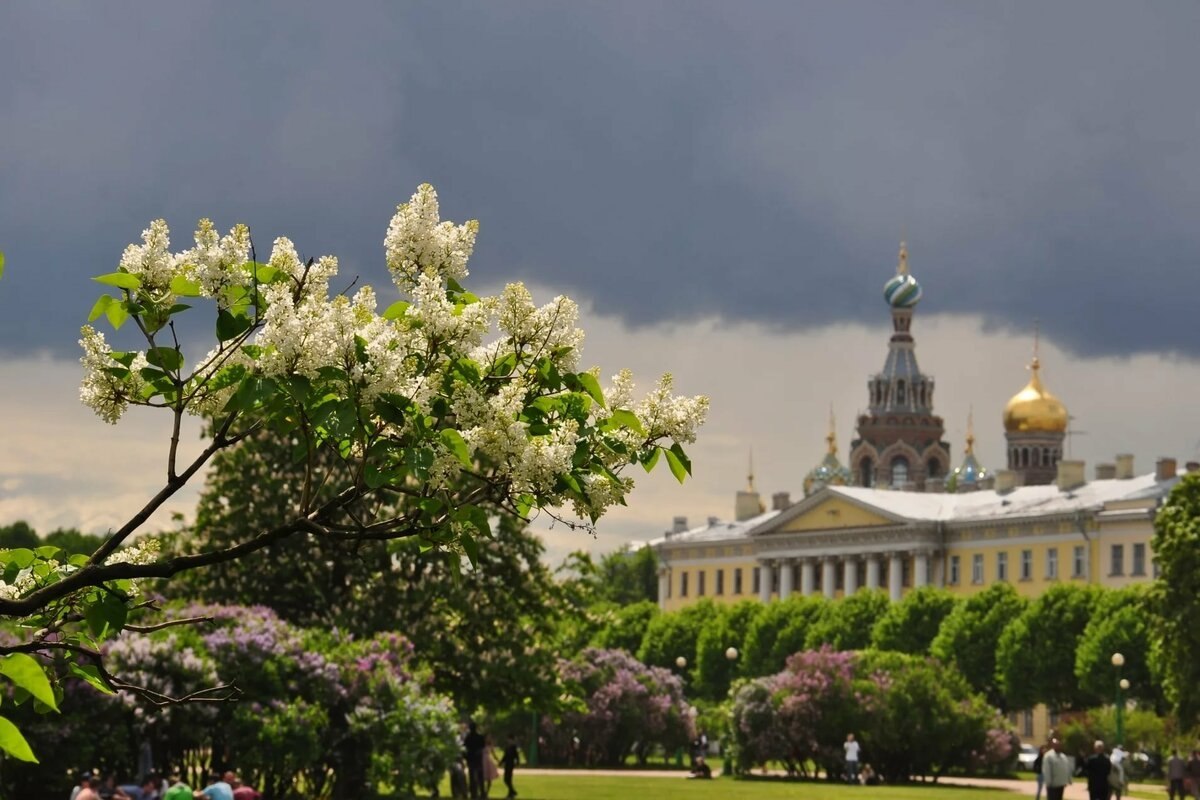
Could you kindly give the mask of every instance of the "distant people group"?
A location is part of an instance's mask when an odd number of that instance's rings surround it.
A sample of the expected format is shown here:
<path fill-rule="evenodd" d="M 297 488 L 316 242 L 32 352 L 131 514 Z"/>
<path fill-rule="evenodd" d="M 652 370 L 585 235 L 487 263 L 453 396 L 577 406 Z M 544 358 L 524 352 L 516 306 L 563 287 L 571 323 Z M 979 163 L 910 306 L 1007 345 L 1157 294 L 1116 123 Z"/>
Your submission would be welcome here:
<path fill-rule="evenodd" d="M 1109 753 L 1104 742 L 1100 740 L 1095 741 L 1090 754 L 1081 759 L 1077 769 L 1073 760 L 1063 752 L 1063 742 L 1058 738 L 1052 738 L 1048 745 L 1041 747 L 1033 766 L 1038 783 L 1036 800 L 1041 800 L 1043 787 L 1048 800 L 1062 800 L 1066 785 L 1072 784 L 1076 771 L 1086 779 L 1089 800 L 1121 800 L 1128 790 L 1129 778 L 1127 771 L 1129 756 L 1118 742 Z M 1167 791 L 1169 800 L 1200 800 L 1200 750 L 1194 751 L 1186 762 L 1174 749 L 1166 765 Z"/>
<path fill-rule="evenodd" d="M 102 778 L 90 770 L 79 774 L 77 785 L 71 791 L 70 800 L 260 800 L 261 794 L 253 788 L 242 783 L 235 772 L 211 773 L 205 787 L 199 790 L 194 790 L 184 782 L 177 772 L 165 779 L 161 774 L 152 772 L 144 776 L 140 783 L 131 782 L 121 783 L 117 775 L 110 774 Z"/>
<path fill-rule="evenodd" d="M 460 763 L 452 764 L 450 772 L 451 792 L 453 797 L 474 800 L 489 797 L 492 785 L 502 774 L 499 768 L 503 767 L 503 781 L 508 791 L 506 797 L 510 800 L 518 796 L 513 783 L 513 772 L 519 761 L 519 752 L 515 737 L 510 736 L 498 765 L 493 755 L 494 745 L 490 738 L 480 732 L 476 723 L 471 721 L 462 740 L 462 751 Z M 465 771 L 461 761 L 466 763 Z"/>

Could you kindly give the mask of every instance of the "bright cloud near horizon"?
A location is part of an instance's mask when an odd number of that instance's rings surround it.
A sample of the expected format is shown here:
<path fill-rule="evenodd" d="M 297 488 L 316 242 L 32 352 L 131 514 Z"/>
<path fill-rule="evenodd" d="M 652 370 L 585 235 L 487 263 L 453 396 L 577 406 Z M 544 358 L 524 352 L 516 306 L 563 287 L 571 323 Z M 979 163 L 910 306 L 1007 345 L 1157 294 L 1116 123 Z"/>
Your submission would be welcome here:
<path fill-rule="evenodd" d="M 629 505 L 603 522 L 596 540 L 558 529 L 545 534 L 553 555 L 587 544 L 595 551 L 658 534 L 675 514 L 728 516 L 752 446 L 760 489 L 799 492 L 803 475 L 820 456 L 831 403 L 844 455 L 869 374 L 882 366 L 889 322 L 879 292 L 903 235 L 925 292 L 915 326 L 920 364 L 937 379 L 936 406 L 959 453 L 967 411 L 974 406 L 981 460 L 994 467 L 1003 461 L 999 409 L 1024 384 L 1033 322 L 1041 320 L 1046 381 L 1075 415 L 1074 453 L 1092 463 L 1129 450 L 1147 470 L 1155 456 L 1197 457 L 1200 338 L 1193 331 L 1200 270 L 1200 116 L 1188 99 L 1200 66 L 1200 6 L 1190 3 L 1066 2 L 1040 6 L 980 2 L 728 3 L 679 0 L 477 5 L 363 3 L 351 13 L 327 4 L 274 1 L 249 6 L 29 3 L 0 6 L 0 248 L 8 258 L 0 292 L 0 409 L 8 426 L 0 445 L 0 520 L 100 530 L 121 523 L 159 486 L 164 469 L 159 424 L 139 415 L 114 429 L 90 418 L 75 399 L 77 330 L 97 292 L 87 278 L 110 269 L 151 218 L 166 217 L 181 248 L 199 217 L 249 224 L 261 249 L 286 234 L 307 254 L 336 253 L 347 278 L 385 285 L 381 241 L 392 208 L 424 180 L 438 187 L 446 217 L 482 221 L 472 286 L 524 279 L 544 298 L 563 291 L 587 306 L 585 359 L 611 371 L 631 365 L 646 385 L 669 369 L 683 391 L 712 394 L 712 419 L 693 451 L 697 477 L 679 488 L 666 472 L 643 478 Z M 160 514 L 191 512 L 194 490 Z"/>

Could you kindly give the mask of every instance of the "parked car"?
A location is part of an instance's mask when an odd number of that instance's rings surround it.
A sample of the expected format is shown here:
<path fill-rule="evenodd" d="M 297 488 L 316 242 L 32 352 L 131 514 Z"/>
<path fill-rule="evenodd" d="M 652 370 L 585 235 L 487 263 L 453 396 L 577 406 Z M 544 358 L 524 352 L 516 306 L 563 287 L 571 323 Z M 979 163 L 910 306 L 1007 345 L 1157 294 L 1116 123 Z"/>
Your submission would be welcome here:
<path fill-rule="evenodd" d="M 1032 771 L 1034 763 L 1038 755 L 1038 748 L 1029 744 L 1022 744 L 1018 756 L 1018 764 L 1020 769 L 1026 771 Z"/>

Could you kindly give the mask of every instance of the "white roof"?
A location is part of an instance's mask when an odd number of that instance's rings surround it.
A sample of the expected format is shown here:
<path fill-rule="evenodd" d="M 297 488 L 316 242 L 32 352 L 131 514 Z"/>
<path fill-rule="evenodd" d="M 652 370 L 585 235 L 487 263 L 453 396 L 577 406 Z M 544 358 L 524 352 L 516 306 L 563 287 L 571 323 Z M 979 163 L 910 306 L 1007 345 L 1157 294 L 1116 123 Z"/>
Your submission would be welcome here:
<path fill-rule="evenodd" d="M 777 510 L 771 510 L 739 522 L 728 522 L 718 520 L 712 524 L 695 527 L 683 532 L 666 534 L 647 543 L 652 547 L 683 542 L 691 543 L 717 541 L 724 541 L 746 537 L 750 531 L 782 513 Z"/>

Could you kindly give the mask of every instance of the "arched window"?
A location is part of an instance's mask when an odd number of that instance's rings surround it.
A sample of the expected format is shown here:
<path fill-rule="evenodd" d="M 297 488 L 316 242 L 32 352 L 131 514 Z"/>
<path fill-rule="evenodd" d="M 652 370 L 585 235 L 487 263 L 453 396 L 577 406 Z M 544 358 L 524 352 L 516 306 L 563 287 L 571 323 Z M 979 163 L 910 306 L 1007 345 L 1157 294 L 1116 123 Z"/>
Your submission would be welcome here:
<path fill-rule="evenodd" d="M 874 472 L 873 463 L 870 458 L 864 458 L 860 464 L 860 485 L 864 487 L 871 487 L 874 483 Z"/>
<path fill-rule="evenodd" d="M 1053 465 L 1051 452 L 1049 448 L 1042 448 L 1042 462 L 1043 466 L 1051 466 Z"/>
<path fill-rule="evenodd" d="M 930 478 L 937 478 L 941 477 L 941 470 L 940 465 L 937 459 L 932 458 L 927 461 L 927 476 Z"/>
<path fill-rule="evenodd" d="M 891 463 L 891 483 L 893 487 L 901 487 L 908 481 L 909 465 L 908 460 L 903 456 L 896 456 Z"/>
<path fill-rule="evenodd" d="M 906 403 L 906 394 L 905 383 L 902 379 L 896 382 L 896 390 L 897 404 L 902 404 Z"/>

